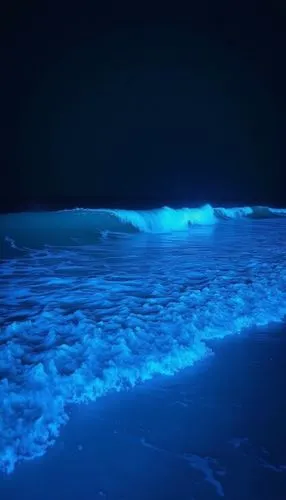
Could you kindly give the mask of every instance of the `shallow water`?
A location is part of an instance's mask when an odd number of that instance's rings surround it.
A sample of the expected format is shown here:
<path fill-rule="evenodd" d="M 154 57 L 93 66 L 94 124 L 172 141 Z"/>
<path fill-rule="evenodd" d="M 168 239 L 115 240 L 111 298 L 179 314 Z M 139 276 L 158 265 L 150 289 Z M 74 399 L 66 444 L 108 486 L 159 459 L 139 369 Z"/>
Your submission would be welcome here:
<path fill-rule="evenodd" d="M 282 321 L 286 313 L 285 219 L 263 220 L 240 220 L 205 226 L 191 227 L 189 231 L 170 234 L 128 234 L 116 233 L 100 234 L 94 244 L 83 244 L 82 239 L 72 244 L 60 246 L 58 237 L 44 245 L 35 234 L 25 234 L 25 245 L 18 243 L 17 239 L 6 239 L 5 256 L 1 264 L 0 314 L 1 320 L 0 369 L 1 380 L 0 393 L 1 402 L 0 457 L 2 470 L 12 472 L 17 462 L 43 455 L 48 448 L 55 443 L 68 420 L 71 405 L 83 402 L 90 402 L 111 391 L 120 391 L 158 375 L 170 375 L 213 353 L 207 342 L 275 321 Z"/>
<path fill-rule="evenodd" d="M 214 500 L 220 498 L 235 500 L 283 500 L 286 496 L 286 402 L 284 396 L 286 389 L 286 369 L 285 365 L 286 347 L 285 326 L 279 330 L 274 328 L 250 332 L 246 335 L 229 336 L 221 341 L 212 341 L 213 356 L 171 377 L 160 376 L 129 391 L 110 393 L 89 405 L 73 405 L 69 424 L 63 428 L 58 440 L 45 456 L 17 467 L 14 474 L 0 478 L 0 497 L 4 500 L 18 500 L 24 492 L 29 492 L 29 500 L 91 499 L 100 500 L 148 500 L 153 497 L 159 500 Z"/>

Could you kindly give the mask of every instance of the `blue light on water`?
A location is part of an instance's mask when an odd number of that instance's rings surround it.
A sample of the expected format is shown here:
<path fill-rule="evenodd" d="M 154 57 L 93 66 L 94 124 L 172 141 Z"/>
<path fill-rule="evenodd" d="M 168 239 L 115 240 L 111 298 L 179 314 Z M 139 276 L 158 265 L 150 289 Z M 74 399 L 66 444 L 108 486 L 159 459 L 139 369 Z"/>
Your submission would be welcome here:
<path fill-rule="evenodd" d="M 286 276 L 283 240 L 286 227 L 286 219 L 249 220 L 239 219 L 249 215 L 249 210 L 229 212 L 207 206 L 202 209 L 185 209 L 178 214 L 168 208 L 152 214 L 118 211 L 114 217 L 144 231 L 136 234 L 119 228 L 113 220 L 114 211 L 103 212 L 85 211 L 30 215 L 30 222 L 24 233 L 20 231 L 25 214 L 12 217 L 0 226 L 5 228 L 6 244 L 13 254 L 1 262 L 0 316 L 1 320 L 0 365 L 1 381 L 0 461 L 2 470 L 12 472 L 17 462 L 42 455 L 58 436 L 61 428 L 68 420 L 67 405 L 95 400 L 109 391 L 127 389 L 158 374 L 171 375 L 212 353 L 205 341 L 240 332 L 245 329 L 282 320 L 286 312 Z M 188 231 L 174 232 L 175 228 L 182 230 L 186 220 Z M 222 219 L 233 219 L 218 222 L 218 213 Z"/>

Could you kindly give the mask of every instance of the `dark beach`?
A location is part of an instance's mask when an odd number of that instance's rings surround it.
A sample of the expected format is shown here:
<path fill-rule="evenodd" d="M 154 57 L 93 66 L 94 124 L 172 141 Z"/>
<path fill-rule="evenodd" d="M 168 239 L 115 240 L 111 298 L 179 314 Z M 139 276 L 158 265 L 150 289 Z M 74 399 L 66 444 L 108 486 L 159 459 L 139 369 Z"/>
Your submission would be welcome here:
<path fill-rule="evenodd" d="M 18 465 L 12 475 L 0 478 L 0 500 L 19 500 L 24 493 L 30 500 L 69 499 L 145 500 L 149 499 L 164 500 L 210 500 L 222 497 L 231 500 L 283 500 L 286 496 L 286 370 L 285 361 L 286 353 L 285 326 L 228 337 L 211 345 L 214 355 L 173 377 L 159 377 L 130 391 L 107 395 L 92 404 L 71 408 L 71 417 L 55 445 L 44 457 Z"/>

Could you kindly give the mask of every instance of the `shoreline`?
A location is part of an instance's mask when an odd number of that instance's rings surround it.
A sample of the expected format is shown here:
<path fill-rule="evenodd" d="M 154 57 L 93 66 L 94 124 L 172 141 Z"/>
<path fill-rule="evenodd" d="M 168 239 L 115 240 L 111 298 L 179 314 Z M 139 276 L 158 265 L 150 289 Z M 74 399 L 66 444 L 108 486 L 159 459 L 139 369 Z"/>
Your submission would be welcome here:
<path fill-rule="evenodd" d="M 283 438 L 286 434 L 286 404 L 283 400 L 285 373 L 283 362 L 286 351 L 286 326 L 282 325 L 271 332 L 266 328 L 250 334 L 233 335 L 211 343 L 216 355 L 205 359 L 171 377 L 159 377 L 126 392 L 108 394 L 94 403 L 73 407 L 71 417 L 54 446 L 41 458 L 18 465 L 13 474 L 0 480 L 0 494 L 2 500 L 17 500 L 17 491 L 29 491 L 29 500 L 52 498 L 56 500 L 68 494 L 70 499 L 138 499 L 157 498 L 158 500 L 200 498 L 212 499 L 224 496 L 235 500 L 241 498 L 278 500 L 280 492 L 286 492 L 286 453 L 283 449 Z M 265 496 L 271 486 L 271 496 Z"/>

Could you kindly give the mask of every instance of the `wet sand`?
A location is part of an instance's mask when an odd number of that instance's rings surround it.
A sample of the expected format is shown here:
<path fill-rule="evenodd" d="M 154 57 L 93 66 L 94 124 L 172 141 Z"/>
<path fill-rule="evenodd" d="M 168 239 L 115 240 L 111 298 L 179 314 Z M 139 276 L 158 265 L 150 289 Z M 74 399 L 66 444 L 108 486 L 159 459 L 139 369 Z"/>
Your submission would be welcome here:
<path fill-rule="evenodd" d="M 0 500 L 17 500 L 27 496 L 31 500 L 57 500 L 67 498 L 71 500 L 153 500 L 210 500 L 224 497 L 228 500 L 281 500 L 286 498 L 286 327 L 274 327 L 263 332 L 232 336 L 211 344 L 215 355 L 173 377 L 160 377 L 130 391 L 109 395 L 92 404 L 72 408 L 70 421 L 62 431 L 55 445 L 44 457 L 18 465 L 12 475 L 0 479 Z"/>

